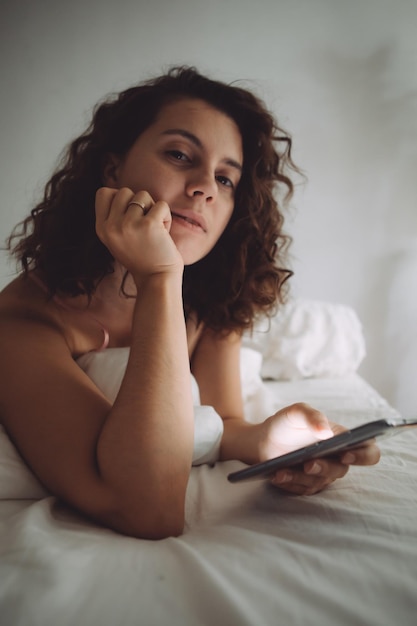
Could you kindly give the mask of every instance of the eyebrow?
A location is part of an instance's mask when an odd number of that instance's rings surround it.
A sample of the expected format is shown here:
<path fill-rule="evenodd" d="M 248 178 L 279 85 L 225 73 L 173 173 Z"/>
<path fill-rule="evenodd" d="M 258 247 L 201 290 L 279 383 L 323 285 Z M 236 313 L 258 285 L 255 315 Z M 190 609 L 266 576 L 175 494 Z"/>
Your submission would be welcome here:
<path fill-rule="evenodd" d="M 168 129 L 163 131 L 162 135 L 179 135 L 189 140 L 196 146 L 201 149 L 203 147 L 202 143 L 199 138 L 192 133 L 184 129 L 178 128 Z M 235 160 L 230 158 L 225 158 L 224 162 L 232 167 L 236 168 L 242 174 L 242 165 Z"/>

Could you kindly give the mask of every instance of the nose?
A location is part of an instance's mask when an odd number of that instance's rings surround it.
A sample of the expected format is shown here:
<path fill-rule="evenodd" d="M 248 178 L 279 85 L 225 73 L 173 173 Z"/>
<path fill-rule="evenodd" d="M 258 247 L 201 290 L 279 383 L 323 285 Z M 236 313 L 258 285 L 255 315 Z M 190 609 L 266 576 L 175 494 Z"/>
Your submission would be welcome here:
<path fill-rule="evenodd" d="M 204 198 L 206 202 L 211 202 L 216 198 L 218 190 L 217 183 L 214 175 L 207 171 L 199 170 L 193 172 L 186 184 L 186 194 L 190 197 L 200 196 Z"/>

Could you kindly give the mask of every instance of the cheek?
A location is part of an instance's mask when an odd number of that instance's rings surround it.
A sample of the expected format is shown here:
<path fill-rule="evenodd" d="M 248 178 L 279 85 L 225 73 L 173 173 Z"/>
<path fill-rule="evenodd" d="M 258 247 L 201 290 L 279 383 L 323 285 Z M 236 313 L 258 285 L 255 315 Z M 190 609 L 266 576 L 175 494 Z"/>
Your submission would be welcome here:
<path fill-rule="evenodd" d="M 147 191 L 155 201 L 163 199 L 163 190 L 169 188 L 169 181 L 165 171 L 157 164 L 153 163 L 151 159 L 139 159 L 135 161 L 132 160 L 122 172 L 118 182 L 120 186 L 125 186 L 129 188 L 135 193 L 139 191 Z"/>
<path fill-rule="evenodd" d="M 231 207 L 228 211 L 226 211 L 220 216 L 219 217 L 217 223 L 217 239 L 219 238 L 229 223 L 233 213 L 233 208 L 235 207 Z"/>

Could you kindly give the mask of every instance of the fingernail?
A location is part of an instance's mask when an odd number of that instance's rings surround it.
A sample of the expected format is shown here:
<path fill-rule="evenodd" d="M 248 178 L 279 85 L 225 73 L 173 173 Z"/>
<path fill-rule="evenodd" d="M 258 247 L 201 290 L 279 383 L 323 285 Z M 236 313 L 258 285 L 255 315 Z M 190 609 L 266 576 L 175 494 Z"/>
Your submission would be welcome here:
<path fill-rule="evenodd" d="M 323 427 L 317 433 L 320 438 L 329 438 L 334 436 L 334 435 L 333 431 L 329 428 L 327 427 Z"/>
<path fill-rule="evenodd" d="M 354 454 L 350 452 L 347 452 L 342 458 L 342 462 L 345 464 L 350 464 L 354 462 L 356 458 Z"/>
<path fill-rule="evenodd" d="M 321 471 L 321 467 L 319 463 L 315 462 L 314 462 L 310 469 L 306 470 L 306 473 L 309 474 L 319 474 Z"/>
<path fill-rule="evenodd" d="M 274 477 L 273 482 L 276 484 L 281 484 L 289 482 L 292 480 L 292 476 L 290 473 L 286 472 L 285 473 L 278 476 Z"/>

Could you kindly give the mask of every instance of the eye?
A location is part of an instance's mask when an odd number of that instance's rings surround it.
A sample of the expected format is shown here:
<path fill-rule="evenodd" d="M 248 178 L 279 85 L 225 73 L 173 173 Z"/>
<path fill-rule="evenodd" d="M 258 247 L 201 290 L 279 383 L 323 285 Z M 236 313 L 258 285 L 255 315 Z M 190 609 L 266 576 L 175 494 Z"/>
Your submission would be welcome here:
<path fill-rule="evenodd" d="M 222 185 L 229 187 L 232 189 L 234 189 L 235 185 L 234 184 L 228 177 L 220 175 L 218 175 L 217 177 L 216 175 L 216 180 Z"/>
<path fill-rule="evenodd" d="M 166 152 L 170 157 L 177 161 L 181 161 L 188 162 L 191 160 L 189 158 L 186 154 L 179 150 L 170 150 Z"/>

